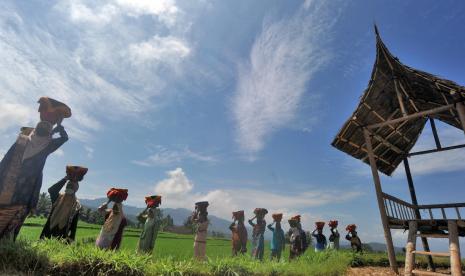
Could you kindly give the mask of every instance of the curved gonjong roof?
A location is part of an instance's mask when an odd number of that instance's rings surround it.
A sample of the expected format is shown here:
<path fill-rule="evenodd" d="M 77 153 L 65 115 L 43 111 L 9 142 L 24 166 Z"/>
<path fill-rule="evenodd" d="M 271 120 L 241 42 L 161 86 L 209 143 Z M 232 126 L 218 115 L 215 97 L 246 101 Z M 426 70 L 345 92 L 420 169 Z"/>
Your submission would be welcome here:
<path fill-rule="evenodd" d="M 352 115 L 344 124 L 332 143 L 334 147 L 364 162 L 369 164 L 363 131 L 363 126 L 379 123 L 389 120 L 399 118 L 403 116 L 397 96 L 396 85 L 404 104 L 406 113 L 411 114 L 455 103 L 451 92 L 465 98 L 465 87 L 461 86 L 456 83 L 410 67 L 403 64 L 391 54 L 383 42 L 375 25 L 376 43 L 376 58 L 369 83 L 361 98 L 358 106 Z M 419 117 L 393 125 L 388 125 L 372 130 L 372 137 L 373 148 L 378 170 L 390 176 L 415 144 L 428 118 L 424 117 Z M 444 112 L 431 115 L 431 117 L 457 128 L 461 129 L 461 124 L 454 108 Z"/>

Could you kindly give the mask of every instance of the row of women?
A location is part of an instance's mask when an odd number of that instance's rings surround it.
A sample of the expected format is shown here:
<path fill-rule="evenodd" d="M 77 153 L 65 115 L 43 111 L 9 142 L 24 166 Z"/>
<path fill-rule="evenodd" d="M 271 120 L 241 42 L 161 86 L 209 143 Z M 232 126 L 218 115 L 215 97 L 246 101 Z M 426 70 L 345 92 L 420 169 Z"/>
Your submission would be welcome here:
<path fill-rule="evenodd" d="M 273 223 L 266 225 L 265 217 L 268 212 L 266 208 L 256 208 L 254 211 L 255 216 L 247 222 L 253 227 L 252 238 L 252 257 L 263 261 L 264 253 L 264 234 L 267 227 L 272 233 L 272 239 L 270 243 L 271 250 L 270 259 L 275 259 L 279 260 L 285 248 L 286 240 L 284 232 L 281 225 L 283 214 L 279 213 L 272 214 Z M 300 215 L 296 215 L 288 220 L 290 228 L 288 232 L 289 242 L 289 258 L 293 259 L 301 255 L 307 250 L 308 246 L 307 234 L 302 228 Z M 232 252 L 233 256 L 246 253 L 248 236 L 246 227 L 244 223 L 244 210 L 238 211 L 232 213 L 233 223 L 229 226 L 232 233 Z M 331 221 L 328 223 L 331 232 L 328 245 L 326 238 L 323 234 L 323 229 L 326 222 L 316 222 L 316 227 L 311 235 L 316 239 L 315 251 L 320 252 L 327 248 L 339 250 L 339 240 L 340 236 L 337 229 L 338 221 Z M 361 251 L 361 242 L 357 234 L 355 223 L 347 226 L 347 232 L 346 239 L 350 241 L 352 248 L 357 252 Z"/>
<path fill-rule="evenodd" d="M 71 110 L 66 104 L 48 97 L 43 97 L 38 100 L 39 105 L 40 121 L 35 128 L 29 127 L 23 127 L 14 143 L 0 162 L 0 239 L 6 239 L 15 240 L 27 216 L 36 208 L 42 184 L 42 173 L 48 156 L 57 150 L 69 139 L 62 122 L 66 118 L 71 117 Z M 42 232 L 39 238 L 59 238 L 71 243 L 75 238 L 81 206 L 75 195 L 79 188 L 79 183 L 87 172 L 87 168 L 76 166 L 66 166 L 66 176 L 48 189 L 52 203 L 52 208 Z M 107 193 L 108 201 L 97 209 L 106 218 L 96 242 L 97 247 L 107 249 L 115 249 L 119 248 L 123 234 L 123 230 L 127 223 L 123 212 L 122 203 L 128 196 L 127 190 L 112 188 Z M 144 229 L 141 234 L 138 249 L 142 252 L 151 252 L 157 235 L 158 225 L 155 219 L 155 210 L 161 203 L 161 196 L 150 196 L 145 199 L 147 207 L 139 216 L 146 220 Z M 109 202 L 113 202 L 112 208 L 108 208 Z M 53 137 L 57 132 L 60 137 Z M 60 192 L 64 187 L 64 192 Z"/>
<path fill-rule="evenodd" d="M 47 97 L 43 97 L 38 100 L 39 105 L 40 121 L 35 128 L 23 127 L 17 139 L 3 158 L 0 164 L 0 239 L 8 239 L 15 240 L 27 215 L 36 208 L 40 191 L 42 186 L 42 172 L 48 156 L 55 151 L 68 140 L 68 136 L 62 124 L 63 119 L 71 117 L 71 110 L 66 104 Z M 76 193 L 79 188 L 79 183 L 87 172 L 87 168 L 76 166 L 67 166 L 65 177 L 48 189 L 52 203 L 52 208 L 40 238 L 60 238 L 71 243 L 75 238 L 79 214 L 81 206 L 76 197 Z M 97 210 L 106 218 L 96 242 L 97 247 L 104 249 L 118 249 L 121 243 L 124 228 L 127 222 L 123 212 L 122 202 L 127 199 L 128 193 L 127 189 L 112 188 L 107 192 L 108 201 L 100 206 Z M 145 198 L 147 208 L 139 215 L 139 219 L 145 219 L 144 228 L 139 239 L 138 252 L 152 253 L 160 222 L 156 218 L 157 209 L 161 203 L 161 196 L 150 196 Z M 194 257 L 199 260 L 205 260 L 208 224 L 208 202 L 204 201 L 195 203 L 195 210 L 190 218 L 197 227 L 194 242 Z M 255 208 L 255 217 L 248 222 L 253 227 L 252 242 L 253 247 L 252 254 L 257 259 L 263 259 L 264 247 L 264 234 L 266 226 L 265 215 L 269 212 L 263 208 Z M 291 245 L 290 250 L 290 259 L 302 254 L 307 248 L 307 237 L 301 226 L 299 215 L 289 219 L 290 228 L 289 233 Z M 231 226 L 233 245 L 233 255 L 246 252 L 247 236 L 247 231 L 244 225 L 244 211 L 233 212 L 234 221 Z M 271 257 L 279 259 L 284 248 L 284 233 L 281 227 L 282 214 L 273 214 L 273 223 L 268 225 L 268 229 L 273 232 L 272 249 Z M 337 249 L 339 235 L 333 226 L 330 240 Z M 322 238 L 322 228 L 318 228 L 312 233 L 317 240 L 317 246 Z M 356 237 L 355 228 L 350 234 Z M 108 208 L 110 203 L 114 203 L 112 207 Z M 53 137 L 58 132 L 59 137 Z M 60 192 L 64 187 L 64 193 Z"/>

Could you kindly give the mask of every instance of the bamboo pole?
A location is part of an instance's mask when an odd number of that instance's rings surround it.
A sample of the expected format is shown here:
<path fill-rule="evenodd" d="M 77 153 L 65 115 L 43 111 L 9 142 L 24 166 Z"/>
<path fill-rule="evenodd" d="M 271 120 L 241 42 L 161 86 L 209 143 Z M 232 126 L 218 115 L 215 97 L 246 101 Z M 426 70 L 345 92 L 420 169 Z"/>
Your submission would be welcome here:
<path fill-rule="evenodd" d="M 441 149 L 442 148 L 439 137 L 437 131 L 435 123 L 433 118 L 430 117 L 429 119 L 431 127 L 435 142 L 437 149 Z"/>
<path fill-rule="evenodd" d="M 412 204 L 418 207 L 418 203 L 415 190 L 413 179 L 410 168 L 408 160 L 408 158 L 404 158 L 403 162 L 406 174 L 409 189 L 412 202 Z M 428 265 L 428 270 L 435 271 L 435 266 L 431 255 L 427 257 Z M 422 245 L 424 250 L 429 252 L 430 250 L 427 238 L 425 237 L 421 237 Z M 419 220 L 420 218 L 421 220 L 421 215 L 419 209 L 415 207 L 414 213 L 415 211 L 415 218 Z"/>
<path fill-rule="evenodd" d="M 398 101 L 401 112 L 404 117 L 408 115 L 405 108 L 403 101 L 402 96 L 398 87 L 399 86 L 397 78 L 394 78 L 394 85 L 396 93 L 396 94 Z"/>
<path fill-rule="evenodd" d="M 439 113 L 450 109 L 454 107 L 456 105 L 454 104 L 451 104 L 443 106 L 424 111 L 416 113 L 399 118 L 387 121 L 380 123 L 378 123 L 367 126 L 368 129 L 372 129 L 388 125 L 396 124 L 397 123 L 416 118 L 427 116 L 433 114 Z M 465 110 L 464 112 L 464 122 L 465 120 Z"/>
<path fill-rule="evenodd" d="M 449 243 L 450 258 L 451 268 L 451 274 L 454 276 L 461 276 L 462 274 L 461 266 L 460 249 L 459 245 L 458 228 L 457 224 L 455 220 L 451 220 L 449 221 L 448 221 Z"/>
<path fill-rule="evenodd" d="M 368 129 L 363 129 L 364 133 L 365 141 L 372 173 L 374 183 L 376 192 L 377 200 L 384 231 L 386 242 L 389 261 L 391 269 L 397 274 L 399 274 L 397 262 L 396 261 L 394 248 L 391 234 L 388 223 L 388 219 L 385 210 L 384 212 L 384 207 L 382 195 L 381 183 L 377 168 L 372 146 L 371 139 Z"/>
<path fill-rule="evenodd" d="M 412 271 L 415 267 L 415 257 L 413 251 L 417 250 L 416 249 L 417 227 L 417 222 L 415 221 L 410 221 L 409 224 L 408 241 L 406 247 L 406 252 L 405 265 L 404 272 L 406 276 L 413 276 Z"/>

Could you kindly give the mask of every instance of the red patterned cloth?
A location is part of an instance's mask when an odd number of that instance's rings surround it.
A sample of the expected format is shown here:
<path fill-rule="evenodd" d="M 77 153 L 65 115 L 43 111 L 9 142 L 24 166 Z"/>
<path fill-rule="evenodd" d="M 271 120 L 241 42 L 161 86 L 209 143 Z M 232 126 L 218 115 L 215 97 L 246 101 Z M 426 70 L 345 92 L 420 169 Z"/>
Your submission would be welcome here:
<path fill-rule="evenodd" d="M 328 224 L 330 226 L 328 227 L 336 228 L 338 225 L 338 221 L 336 220 L 330 220 Z"/>
<path fill-rule="evenodd" d="M 148 208 L 157 207 L 161 202 L 162 197 L 158 195 L 152 195 L 154 196 L 149 196 L 145 197 L 145 203 L 146 203 Z"/>
<path fill-rule="evenodd" d="M 357 226 L 355 224 L 351 224 L 347 226 L 346 229 L 347 231 L 351 232 L 356 230 Z"/>
<path fill-rule="evenodd" d="M 118 198 L 123 201 L 127 199 L 128 195 L 128 190 L 126 189 L 115 188 L 111 188 L 107 193 L 107 197 L 111 200 L 111 199 Z"/>
<path fill-rule="evenodd" d="M 292 216 L 291 220 L 294 220 L 298 222 L 301 222 L 301 215 L 297 215 L 293 217 Z"/>

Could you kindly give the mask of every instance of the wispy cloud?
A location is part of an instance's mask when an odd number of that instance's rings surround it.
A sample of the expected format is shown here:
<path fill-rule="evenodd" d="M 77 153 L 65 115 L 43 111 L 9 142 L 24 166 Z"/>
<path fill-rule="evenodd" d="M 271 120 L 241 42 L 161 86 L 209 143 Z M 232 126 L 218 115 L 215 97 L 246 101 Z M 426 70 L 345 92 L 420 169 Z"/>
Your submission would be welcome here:
<path fill-rule="evenodd" d="M 84 145 L 84 149 L 88 158 L 91 159 L 93 159 L 94 153 L 94 148 L 91 147 L 86 145 L 85 147 Z"/>
<path fill-rule="evenodd" d="M 124 0 L 102 1 L 76 1 L 60 0 L 51 5 L 35 5 L 33 10 L 42 16 L 31 16 L 28 4 L 18 5 L 16 1 L 3 1 L 0 5 L 0 88 L 2 95 L 0 102 L 0 132 L 17 132 L 18 126 L 34 125 L 38 119 L 36 100 L 42 96 L 49 96 L 68 103 L 73 111 L 73 118 L 64 122 L 72 138 L 83 141 L 91 140 L 94 133 L 103 129 L 102 118 L 120 119 L 129 116 L 141 117 L 148 109 L 153 108 L 152 99 L 161 95 L 171 72 L 178 74 L 177 65 L 189 56 L 191 50 L 189 44 L 183 37 L 187 28 L 182 26 L 187 25 L 182 12 L 173 0 L 150 1 L 130 1 Z"/>
<path fill-rule="evenodd" d="M 159 166 L 176 165 L 186 160 L 198 161 L 208 163 L 215 163 L 218 161 L 216 157 L 202 153 L 192 151 L 189 147 L 185 146 L 180 149 L 169 149 L 158 144 L 155 148 L 155 152 L 148 157 L 142 160 L 133 160 L 132 163 L 143 166 Z"/>
<path fill-rule="evenodd" d="M 329 41 L 329 33 L 338 17 L 338 10 L 326 3 L 319 3 L 307 2 L 289 19 L 285 19 L 275 22 L 264 21 L 262 33 L 256 39 L 252 47 L 249 60 L 239 65 L 237 88 L 232 104 L 232 109 L 237 131 L 237 141 L 243 151 L 253 158 L 264 146 L 266 141 L 273 132 L 287 125 L 295 119 L 304 94 L 308 96 L 314 95 L 317 91 L 307 91 L 309 82 L 315 74 L 330 60 L 332 55 L 326 46 Z"/>

